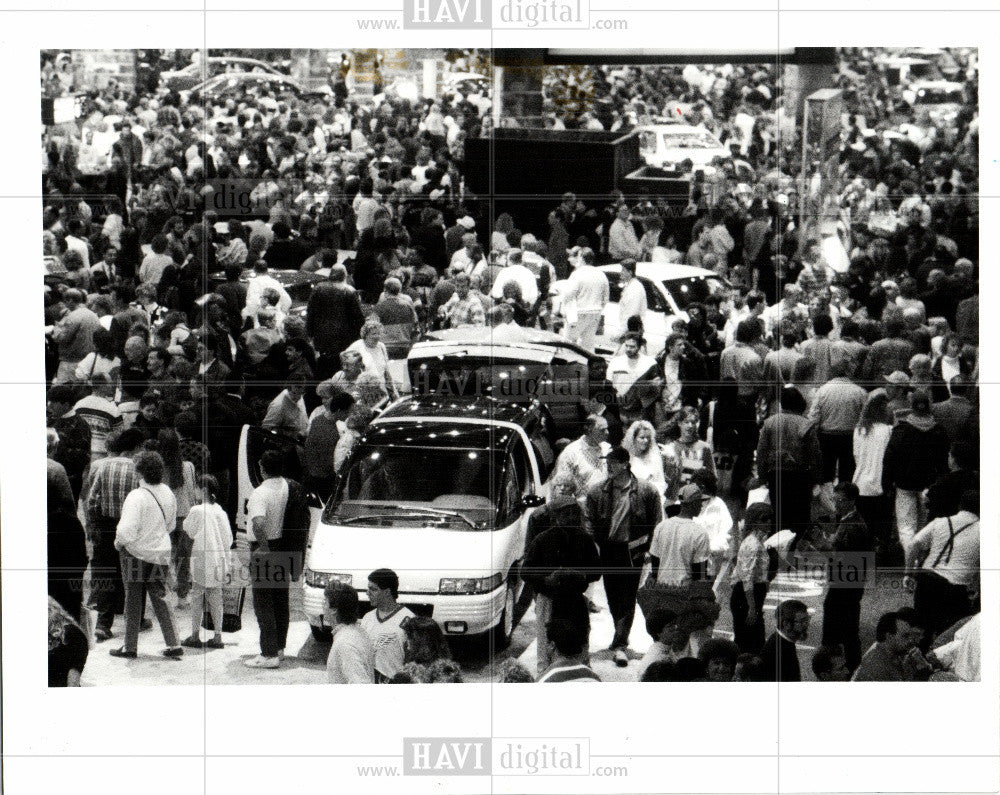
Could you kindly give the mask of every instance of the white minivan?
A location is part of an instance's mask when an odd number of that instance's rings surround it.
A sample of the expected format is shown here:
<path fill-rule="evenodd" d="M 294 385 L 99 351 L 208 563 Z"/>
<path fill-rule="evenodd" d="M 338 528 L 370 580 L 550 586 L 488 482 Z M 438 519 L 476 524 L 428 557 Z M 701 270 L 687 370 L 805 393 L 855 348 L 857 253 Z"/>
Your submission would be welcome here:
<path fill-rule="evenodd" d="M 380 568 L 390 568 L 400 576 L 399 601 L 415 613 L 433 617 L 449 637 L 492 633 L 497 648 L 508 644 L 516 622 L 515 609 L 524 587 L 517 570 L 523 557 L 528 518 L 533 509 L 542 504 L 542 475 L 531 439 L 544 413 L 538 403 L 504 403 L 488 398 L 466 399 L 432 395 L 399 400 L 373 421 L 343 469 L 336 488 L 316 528 L 307 553 L 304 582 L 304 610 L 317 638 L 330 633 L 323 619 L 324 587 L 333 580 L 351 584 L 365 602 L 368 573 Z"/>

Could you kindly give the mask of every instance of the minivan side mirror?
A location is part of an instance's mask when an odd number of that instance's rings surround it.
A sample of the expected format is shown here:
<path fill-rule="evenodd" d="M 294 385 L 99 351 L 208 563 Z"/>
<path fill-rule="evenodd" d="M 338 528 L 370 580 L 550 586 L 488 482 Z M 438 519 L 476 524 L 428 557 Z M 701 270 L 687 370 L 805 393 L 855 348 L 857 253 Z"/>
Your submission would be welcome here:
<path fill-rule="evenodd" d="M 521 504 L 524 509 L 539 507 L 545 504 L 546 500 L 543 496 L 535 494 L 529 494 L 522 497 Z"/>

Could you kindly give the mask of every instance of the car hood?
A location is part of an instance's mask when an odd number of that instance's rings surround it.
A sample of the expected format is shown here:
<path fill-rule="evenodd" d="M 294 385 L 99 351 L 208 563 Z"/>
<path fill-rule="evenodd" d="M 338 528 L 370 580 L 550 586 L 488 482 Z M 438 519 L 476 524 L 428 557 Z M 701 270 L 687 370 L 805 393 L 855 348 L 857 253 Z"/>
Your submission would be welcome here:
<path fill-rule="evenodd" d="M 689 160 L 696 165 L 709 165 L 717 158 L 727 159 L 731 158 L 731 153 L 724 148 L 696 149 L 667 147 L 663 153 L 662 161 L 672 163 L 679 163 L 685 160 Z"/>
<path fill-rule="evenodd" d="M 389 568 L 397 572 L 400 578 L 400 590 L 406 592 L 438 593 L 441 577 L 487 577 L 499 571 L 504 571 L 516 555 L 511 546 L 518 540 L 512 528 L 494 531 L 444 530 L 422 527 L 415 521 L 413 526 L 388 528 L 380 527 L 339 526 L 323 522 L 318 528 L 308 553 L 307 566 L 314 571 L 352 574 L 354 588 L 363 588 L 369 573 L 377 568 Z"/>

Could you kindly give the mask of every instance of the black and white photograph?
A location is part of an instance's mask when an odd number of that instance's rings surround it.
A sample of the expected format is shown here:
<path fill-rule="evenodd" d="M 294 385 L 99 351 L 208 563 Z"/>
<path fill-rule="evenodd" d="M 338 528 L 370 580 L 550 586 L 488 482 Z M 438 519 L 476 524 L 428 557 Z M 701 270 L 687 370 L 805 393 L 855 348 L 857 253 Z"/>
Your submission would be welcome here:
<path fill-rule="evenodd" d="M 509 682 L 975 681 L 979 679 L 978 52 L 961 48 L 827 48 L 726 63 L 718 56 L 692 58 L 506 50 L 45 51 L 41 54 L 47 395 L 50 685 Z"/>
<path fill-rule="evenodd" d="M 979 340 L 996 332 L 979 294 L 995 290 L 996 225 L 979 221 L 997 205 L 996 68 L 982 11 L 867 9 L 660 8 L 639 0 L 387 0 L 381 6 L 271 9 L 235 2 L 163 9 L 28 10 L 11 28 L 10 179 L 3 193 L 11 246 L 2 460 L 4 745 L 10 791 L 24 791 L 44 773 L 62 785 L 264 791 L 319 785 L 355 793 L 986 792 L 997 774 L 997 530 L 980 533 L 981 512 L 996 514 L 997 420 L 989 410 L 997 360 Z M 38 629 L 48 601 L 47 657 Z"/>

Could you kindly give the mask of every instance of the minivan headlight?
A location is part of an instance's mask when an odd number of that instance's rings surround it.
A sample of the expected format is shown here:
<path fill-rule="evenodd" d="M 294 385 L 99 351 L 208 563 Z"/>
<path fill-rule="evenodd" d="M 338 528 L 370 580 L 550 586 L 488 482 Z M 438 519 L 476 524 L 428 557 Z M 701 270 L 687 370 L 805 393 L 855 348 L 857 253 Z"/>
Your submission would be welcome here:
<path fill-rule="evenodd" d="M 353 578 L 351 574 L 337 573 L 319 572 L 306 568 L 304 575 L 306 584 L 318 588 L 324 588 L 332 582 L 337 582 L 351 586 Z"/>
<path fill-rule="evenodd" d="M 503 581 L 503 576 L 500 572 L 489 577 L 483 578 L 441 578 L 439 590 L 441 594 L 479 594 L 488 593 L 499 587 Z"/>

